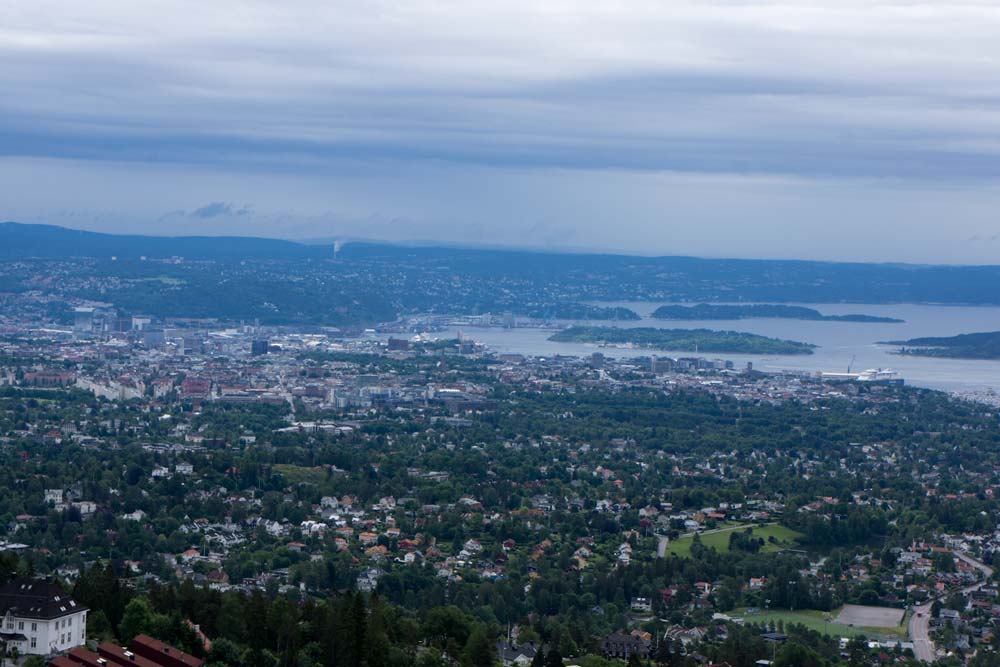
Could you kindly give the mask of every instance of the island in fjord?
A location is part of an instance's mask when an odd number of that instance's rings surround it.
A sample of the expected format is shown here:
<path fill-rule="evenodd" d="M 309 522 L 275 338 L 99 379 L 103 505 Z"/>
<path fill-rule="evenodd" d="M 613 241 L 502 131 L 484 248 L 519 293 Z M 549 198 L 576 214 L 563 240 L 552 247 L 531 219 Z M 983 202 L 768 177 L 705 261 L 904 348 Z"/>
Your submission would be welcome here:
<path fill-rule="evenodd" d="M 990 332 L 972 333 L 946 337 L 922 337 L 899 341 L 887 341 L 882 344 L 902 346 L 897 353 L 907 355 L 949 358 L 974 359 L 988 360 L 993 359 L 1000 359 L 1000 331 Z"/>
<path fill-rule="evenodd" d="M 812 354 L 816 346 L 808 343 L 772 338 L 744 332 L 720 331 L 705 329 L 666 329 L 647 327 L 626 328 L 590 326 L 571 326 L 552 335 L 549 340 L 559 342 L 591 343 L 613 345 L 633 345 L 637 347 L 652 349 L 720 353 L 794 355 Z"/>
<path fill-rule="evenodd" d="M 557 302 L 530 306 L 514 312 L 523 313 L 532 318 L 545 319 L 586 320 L 604 320 L 637 321 L 642 319 L 636 312 L 626 307 L 615 306 L 607 307 L 575 302 L 561 303 Z"/>
<path fill-rule="evenodd" d="M 900 323 L 904 321 L 894 318 L 859 314 L 825 315 L 815 309 L 799 306 L 763 304 L 729 305 L 702 303 L 694 306 L 674 305 L 663 305 L 652 313 L 652 318 L 670 320 L 735 320 L 755 318 L 772 318 L 806 320 L 869 323 Z"/>

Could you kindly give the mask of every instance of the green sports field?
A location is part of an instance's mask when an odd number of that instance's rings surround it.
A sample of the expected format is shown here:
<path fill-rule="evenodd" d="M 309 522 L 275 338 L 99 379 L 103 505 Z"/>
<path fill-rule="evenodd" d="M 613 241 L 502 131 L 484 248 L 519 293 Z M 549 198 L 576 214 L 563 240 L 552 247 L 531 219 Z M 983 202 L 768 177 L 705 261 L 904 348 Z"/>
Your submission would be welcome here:
<path fill-rule="evenodd" d="M 841 610 L 839 609 L 828 612 L 813 610 L 799 610 L 795 611 L 783 610 L 760 610 L 749 614 L 744 608 L 728 614 L 734 618 L 742 618 L 745 623 L 767 624 L 781 620 L 785 625 L 792 624 L 801 624 L 812 630 L 835 637 L 853 637 L 862 635 L 870 638 L 883 637 L 894 637 L 905 638 L 907 632 L 905 623 L 897 627 L 889 628 L 878 628 L 852 627 L 835 623 L 832 619 L 836 618 Z"/>

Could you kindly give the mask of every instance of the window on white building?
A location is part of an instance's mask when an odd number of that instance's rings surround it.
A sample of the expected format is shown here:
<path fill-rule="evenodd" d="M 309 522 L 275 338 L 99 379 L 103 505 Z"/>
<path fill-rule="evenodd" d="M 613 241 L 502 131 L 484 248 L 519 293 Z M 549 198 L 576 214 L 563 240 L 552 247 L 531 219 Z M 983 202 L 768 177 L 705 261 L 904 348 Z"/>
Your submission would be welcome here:
<path fill-rule="evenodd" d="M 32 623 L 31 626 L 31 630 L 34 631 L 32 632 L 37 631 L 37 623 Z"/>
<path fill-rule="evenodd" d="M 24 622 L 19 621 L 18 624 L 18 629 L 19 631 L 23 631 L 25 626 Z"/>
<path fill-rule="evenodd" d="M 70 627 L 72 626 L 73 618 L 71 617 L 70 616 L 67 620 L 67 626 Z"/>
<path fill-rule="evenodd" d="M 37 638 L 35 637 L 31 637 L 30 640 L 30 647 L 34 649 L 35 648 L 37 647 Z"/>

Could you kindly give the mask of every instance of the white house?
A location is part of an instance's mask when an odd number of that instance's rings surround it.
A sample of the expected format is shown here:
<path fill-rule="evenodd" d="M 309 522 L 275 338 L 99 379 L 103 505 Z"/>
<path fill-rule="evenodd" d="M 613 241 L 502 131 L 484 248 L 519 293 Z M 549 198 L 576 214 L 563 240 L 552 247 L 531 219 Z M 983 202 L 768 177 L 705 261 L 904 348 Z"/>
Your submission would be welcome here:
<path fill-rule="evenodd" d="M 631 609 L 635 611 L 646 612 L 652 612 L 652 603 L 649 598 L 641 597 L 636 597 L 631 599 Z"/>
<path fill-rule="evenodd" d="M 82 517 L 88 517 L 93 515 L 97 509 L 97 504 L 92 501 L 79 501 L 71 504 L 78 509 Z"/>
<path fill-rule="evenodd" d="M 126 513 L 121 516 L 122 519 L 130 521 L 134 521 L 139 522 L 144 521 L 147 515 L 142 509 L 137 509 L 130 513 Z"/>
<path fill-rule="evenodd" d="M 52 579 L 35 579 L 24 577 L 13 580 L 0 588 L 0 635 L 6 640 L 8 650 L 16 648 L 21 654 L 46 655 L 65 651 L 85 644 L 87 608 L 76 603 Z"/>

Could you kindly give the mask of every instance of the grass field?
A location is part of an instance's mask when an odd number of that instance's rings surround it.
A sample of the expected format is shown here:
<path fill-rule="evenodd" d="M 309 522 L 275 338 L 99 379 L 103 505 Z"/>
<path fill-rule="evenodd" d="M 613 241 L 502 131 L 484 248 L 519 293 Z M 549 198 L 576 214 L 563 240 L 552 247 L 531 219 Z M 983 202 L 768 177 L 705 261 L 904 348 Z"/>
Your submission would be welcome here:
<path fill-rule="evenodd" d="M 287 483 L 291 485 L 295 485 L 301 483 L 309 483 L 316 484 L 320 483 L 326 479 L 326 474 L 323 468 L 298 466 L 290 464 L 274 464 L 273 469 L 284 477 Z"/>
<path fill-rule="evenodd" d="M 881 637 L 895 637 L 904 638 L 907 632 L 905 624 L 892 628 L 879 628 L 851 627 L 832 622 L 842 610 L 838 609 L 830 612 L 811 610 L 792 611 L 786 610 L 762 610 L 749 614 L 744 610 L 738 610 L 729 614 L 734 618 L 741 618 L 747 623 L 767 624 L 771 622 L 781 621 L 785 624 L 801 624 L 815 631 L 835 637 L 853 637 L 863 635 L 870 638 Z"/>
<path fill-rule="evenodd" d="M 797 541 L 802 535 L 794 530 L 778 525 L 767 525 L 762 527 L 753 527 L 753 536 L 765 539 L 765 544 L 762 548 L 762 552 L 772 552 L 795 547 Z M 744 530 L 747 525 L 737 525 L 706 532 L 700 535 L 701 542 L 704 546 L 714 548 L 718 551 L 726 553 L 729 549 L 730 534 L 734 531 Z M 667 549 L 668 552 L 684 557 L 690 556 L 690 548 L 693 541 L 693 536 L 679 538 L 670 542 Z M 769 541 L 772 536 L 776 542 Z"/>

